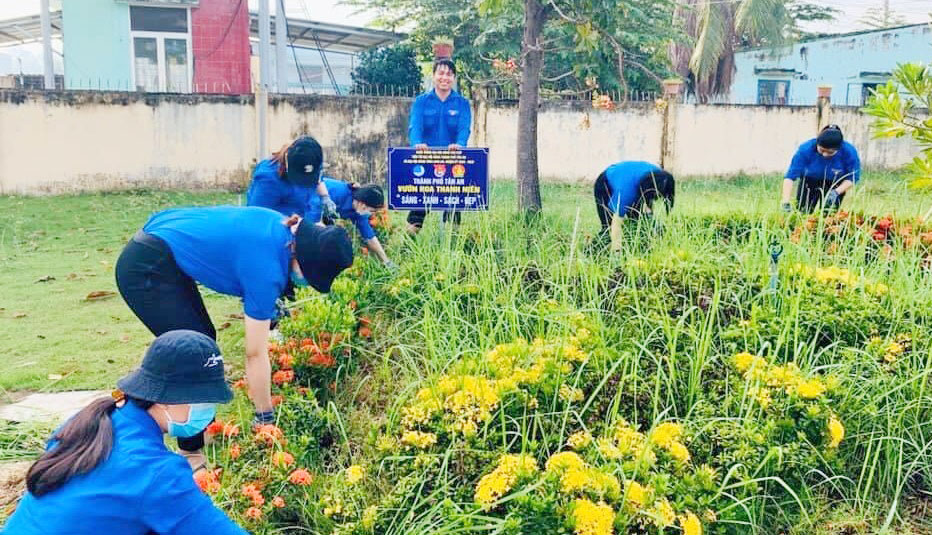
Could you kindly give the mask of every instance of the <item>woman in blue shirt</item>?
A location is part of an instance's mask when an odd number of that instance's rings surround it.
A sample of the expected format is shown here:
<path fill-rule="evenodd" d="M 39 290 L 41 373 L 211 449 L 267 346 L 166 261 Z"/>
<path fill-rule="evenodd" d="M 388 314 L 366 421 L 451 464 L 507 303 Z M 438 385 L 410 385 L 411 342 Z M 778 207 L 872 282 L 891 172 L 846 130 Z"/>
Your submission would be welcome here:
<path fill-rule="evenodd" d="M 857 151 L 851 143 L 844 141 L 841 129 L 836 125 L 828 125 L 820 133 L 818 137 L 802 144 L 797 151 L 785 176 L 782 189 L 782 209 L 786 212 L 793 210 L 790 203 L 794 183 L 799 182 L 797 189 L 797 208 L 808 213 L 812 212 L 820 206 L 829 211 L 838 209 L 846 193 L 860 179 L 861 167 Z"/>
<path fill-rule="evenodd" d="M 672 209 L 675 197 L 675 180 L 673 176 L 655 164 L 643 161 L 624 161 L 612 165 L 599 175 L 594 186 L 594 195 L 597 212 L 601 225 L 601 235 L 610 234 L 612 249 L 616 251 L 621 249 L 621 220 L 625 217 L 637 218 L 641 216 L 651 217 L 654 201 L 660 197 L 664 200 L 668 211 Z"/>
<path fill-rule="evenodd" d="M 247 205 L 265 207 L 279 212 L 286 216 L 296 214 L 303 217 L 311 204 L 321 204 L 326 211 L 333 212 L 336 208 L 328 193 L 325 185 L 319 180 L 323 161 L 323 153 L 320 144 L 311 136 L 302 136 L 273 154 L 271 158 L 260 161 L 253 170 L 253 177 L 246 195 Z"/>
<path fill-rule="evenodd" d="M 164 535 L 245 535 L 245 531 L 232 522 L 197 486 L 184 459 L 165 447 L 164 434 L 180 437 L 189 437 L 203 430 L 215 416 L 216 404 L 229 402 L 233 396 L 224 379 L 223 357 L 215 341 L 201 333 L 179 330 L 160 335 L 150 346 L 139 369 L 122 378 L 112 396 L 94 401 L 69 420 L 53 434 L 46 451 L 28 470 L 26 478 L 28 491 L 7 523 L 3 533 L 11 535 L 142 535 L 153 533 Z"/>
<path fill-rule="evenodd" d="M 311 286 L 323 293 L 329 292 L 333 279 L 353 262 L 352 246 L 345 230 L 338 227 L 325 227 L 296 216 L 285 218 L 278 211 L 256 207 L 217 206 L 166 210 L 154 214 L 123 250 L 115 266 L 117 287 L 130 309 L 157 336 L 170 330 L 191 329 L 215 339 L 216 333 L 197 286 L 202 285 L 218 293 L 240 297 L 244 304 L 246 376 L 258 423 L 270 423 L 274 418 L 271 396 L 271 371 L 268 353 L 270 322 L 276 314 L 278 301 L 290 279 L 296 286 Z M 203 433 L 194 437 L 179 439 L 179 446 L 194 470 L 200 469 L 206 461 L 202 453 Z"/>
<path fill-rule="evenodd" d="M 376 185 L 361 185 L 354 183 L 350 183 L 330 178 L 324 178 L 320 181 L 325 184 L 336 207 L 335 215 L 339 218 L 349 220 L 354 224 L 369 250 L 373 252 L 386 267 L 394 268 L 395 264 L 389 259 L 369 221 L 370 216 L 376 211 L 384 207 L 384 195 L 382 189 Z M 307 215 L 307 219 L 314 222 L 320 221 L 322 216 L 319 206 L 313 205 Z"/>
<path fill-rule="evenodd" d="M 471 132 L 471 110 L 469 102 L 454 89 L 456 72 L 455 64 L 450 59 L 442 59 L 435 62 L 433 68 L 433 89 L 417 97 L 412 105 L 409 120 L 409 143 L 417 149 L 440 148 L 452 150 L 458 150 L 466 146 Z M 414 235 L 421 230 L 427 210 L 411 210 L 407 216 L 408 232 Z M 454 211 L 454 223 L 460 223 L 460 213 Z M 443 221 L 449 221 L 450 212 L 444 212 Z"/>

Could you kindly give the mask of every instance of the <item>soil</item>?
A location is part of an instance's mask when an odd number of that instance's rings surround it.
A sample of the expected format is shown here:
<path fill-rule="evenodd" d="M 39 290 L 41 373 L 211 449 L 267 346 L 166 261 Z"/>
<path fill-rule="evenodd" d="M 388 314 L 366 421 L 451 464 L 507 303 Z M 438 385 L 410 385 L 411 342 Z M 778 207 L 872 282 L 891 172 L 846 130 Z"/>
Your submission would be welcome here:
<path fill-rule="evenodd" d="M 22 494 L 25 492 L 25 476 L 28 469 L 33 461 L 0 462 L 0 517 L 6 516 L 7 514 L 11 513 Z"/>

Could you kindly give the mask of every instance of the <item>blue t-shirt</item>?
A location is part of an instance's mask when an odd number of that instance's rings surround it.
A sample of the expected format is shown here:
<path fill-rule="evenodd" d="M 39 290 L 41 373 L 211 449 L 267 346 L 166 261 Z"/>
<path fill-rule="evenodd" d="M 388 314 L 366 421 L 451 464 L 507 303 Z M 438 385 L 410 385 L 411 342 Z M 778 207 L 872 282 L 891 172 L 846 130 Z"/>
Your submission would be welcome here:
<path fill-rule="evenodd" d="M 813 139 L 802 144 L 794 156 L 785 177 L 794 181 L 799 178 L 817 179 L 835 183 L 846 179 L 856 183 L 859 179 L 861 172 L 860 160 L 856 148 L 846 140 L 832 158 L 825 158 L 816 150 L 817 140 Z"/>
<path fill-rule="evenodd" d="M 282 213 L 259 207 L 215 206 L 164 210 L 150 217 L 143 230 L 164 240 L 171 250 L 180 269 L 196 281 L 217 292 L 242 298 L 246 315 L 257 320 L 272 319 L 276 314 L 276 301 L 281 296 L 289 277 L 291 256 L 290 245 L 294 239 L 290 229 L 283 225 Z"/>
<path fill-rule="evenodd" d="M 251 206 L 259 206 L 277 211 L 287 216 L 294 214 L 304 216 L 312 197 L 319 197 L 313 187 L 296 185 L 280 177 L 279 172 L 281 167 L 279 163 L 273 159 L 268 159 L 260 162 L 256 165 L 251 182 L 246 195 L 246 205 Z"/>
<path fill-rule="evenodd" d="M 341 219 L 345 219 L 351 221 L 357 229 L 360 235 L 365 240 L 369 240 L 377 236 L 369 221 L 369 216 L 364 216 L 358 213 L 353 209 L 352 202 L 352 191 L 349 184 L 345 182 L 331 178 L 324 178 L 323 180 L 328 190 L 331 199 L 337 206 L 338 214 Z M 312 222 L 319 222 L 322 215 L 322 211 L 319 203 L 312 203 L 307 215 L 307 219 Z"/>
<path fill-rule="evenodd" d="M 24 496 L 2 532 L 6 535 L 145 535 L 153 532 L 162 535 L 243 535 L 247 533 L 231 521 L 195 484 L 188 462 L 165 447 L 161 429 L 148 413 L 131 402 L 112 412 L 114 442 L 110 456 L 89 473 L 71 478 L 61 487 L 40 497 L 28 493 Z"/>
<path fill-rule="evenodd" d="M 605 173 L 611 194 L 608 207 L 613 213 L 624 216 L 628 210 L 637 208 L 636 204 L 639 199 L 639 184 L 645 174 L 652 172 L 657 172 L 662 170 L 659 166 L 645 161 L 623 161 L 606 168 Z"/>
<path fill-rule="evenodd" d="M 423 143 L 431 147 L 445 147 L 454 143 L 466 147 L 471 130 L 471 111 L 469 102 L 456 91 L 452 91 L 444 101 L 440 100 L 435 91 L 431 90 L 418 96 L 412 106 L 409 119 L 409 142 L 412 146 Z"/>

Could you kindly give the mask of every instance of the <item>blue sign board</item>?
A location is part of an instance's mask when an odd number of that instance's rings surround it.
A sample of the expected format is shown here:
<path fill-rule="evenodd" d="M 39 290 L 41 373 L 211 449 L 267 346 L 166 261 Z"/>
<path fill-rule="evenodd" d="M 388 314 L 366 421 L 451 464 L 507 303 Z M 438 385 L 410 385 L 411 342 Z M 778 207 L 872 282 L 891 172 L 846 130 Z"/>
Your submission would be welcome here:
<path fill-rule="evenodd" d="M 391 210 L 412 210 L 427 209 L 439 211 L 482 211 L 488 209 L 488 148 L 467 148 L 458 150 L 436 149 L 417 150 L 413 148 L 389 147 L 388 152 L 388 205 Z"/>

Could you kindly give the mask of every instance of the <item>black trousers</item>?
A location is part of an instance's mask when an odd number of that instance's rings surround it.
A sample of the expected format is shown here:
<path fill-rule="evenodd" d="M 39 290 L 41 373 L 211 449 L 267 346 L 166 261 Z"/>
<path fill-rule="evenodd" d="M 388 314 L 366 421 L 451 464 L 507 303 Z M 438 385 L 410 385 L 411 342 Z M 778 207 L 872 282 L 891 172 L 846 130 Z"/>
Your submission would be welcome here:
<path fill-rule="evenodd" d="M 139 231 L 125 247 L 115 266 L 117 288 L 131 310 L 154 335 L 158 336 L 168 331 L 180 329 L 194 330 L 216 339 L 216 332 L 194 280 L 179 268 L 167 244 L 159 238 Z M 194 437 L 177 439 L 181 450 L 192 451 L 204 447 L 204 432 Z"/>
<path fill-rule="evenodd" d="M 407 219 L 407 223 L 408 223 L 420 229 L 422 227 L 428 212 L 427 210 L 412 210 L 408 212 Z M 459 225 L 461 221 L 461 212 L 454 212 L 444 211 L 442 222 L 448 222 L 452 217 L 454 224 Z"/>
<path fill-rule="evenodd" d="M 821 179 L 799 178 L 797 188 L 797 206 L 798 210 L 811 213 L 817 210 L 822 204 L 823 198 L 831 189 L 838 185 L 838 183 Z M 840 194 L 839 199 L 839 206 L 843 199 L 845 194 Z"/>
<path fill-rule="evenodd" d="M 594 185 L 594 197 L 597 213 L 601 226 L 601 233 L 606 234 L 610 231 L 610 227 L 613 214 L 609 207 L 611 192 L 605 173 L 603 171 L 597 178 Z"/>

